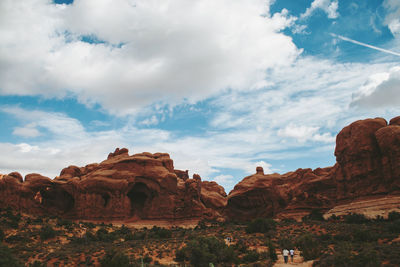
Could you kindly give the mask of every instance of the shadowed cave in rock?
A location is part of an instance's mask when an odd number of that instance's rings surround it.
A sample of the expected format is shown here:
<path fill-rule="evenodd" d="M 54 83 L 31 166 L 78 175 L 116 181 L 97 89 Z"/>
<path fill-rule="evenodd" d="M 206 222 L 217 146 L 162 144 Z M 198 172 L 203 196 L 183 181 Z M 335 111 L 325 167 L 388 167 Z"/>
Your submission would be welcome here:
<path fill-rule="evenodd" d="M 54 209 L 55 211 L 59 211 L 62 213 L 66 213 L 72 210 L 74 206 L 75 202 L 75 201 L 71 194 L 60 188 L 47 187 L 41 190 L 37 193 L 40 193 L 41 199 L 41 204 L 45 207 L 49 209 Z"/>
<path fill-rule="evenodd" d="M 104 194 L 102 195 L 103 203 L 103 207 L 107 207 L 108 203 L 109 203 L 110 197 L 108 194 Z"/>
<path fill-rule="evenodd" d="M 136 215 L 140 217 L 144 216 L 143 215 L 143 209 L 146 203 L 149 199 L 151 194 L 150 189 L 143 183 L 138 182 L 140 183 L 136 183 L 128 193 L 127 196 L 129 197 L 131 206 L 131 210 L 130 211 L 131 215 Z"/>

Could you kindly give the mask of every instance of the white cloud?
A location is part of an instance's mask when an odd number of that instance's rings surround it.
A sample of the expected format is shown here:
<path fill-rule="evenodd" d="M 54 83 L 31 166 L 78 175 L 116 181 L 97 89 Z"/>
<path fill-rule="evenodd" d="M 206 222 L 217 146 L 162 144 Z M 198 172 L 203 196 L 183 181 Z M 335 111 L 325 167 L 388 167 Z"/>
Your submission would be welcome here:
<path fill-rule="evenodd" d="M 151 116 L 150 118 L 144 119 L 144 120 L 140 122 L 140 124 L 148 126 L 153 125 L 159 124 L 158 123 L 159 121 L 155 115 Z"/>
<path fill-rule="evenodd" d="M 56 5 L 44 0 L 29 0 L 23 1 L 3 0 L 0 5 L 0 68 L 0 94 L 43 95 L 47 97 L 63 97 L 71 94 L 87 105 L 98 103 L 105 109 L 115 114 L 120 115 L 137 112 L 139 108 L 158 102 L 174 105 L 185 99 L 192 103 L 229 88 L 240 90 L 257 87 L 264 79 L 266 69 L 291 63 L 300 52 L 289 37 L 279 31 L 291 24 L 293 19 L 285 12 L 269 15 L 269 1 L 253 0 L 227 1 L 200 0 L 193 4 L 183 0 L 166 1 L 158 0 L 118 1 L 102 0 L 75 0 L 72 5 Z M 96 37 L 105 42 L 89 44 L 80 40 L 83 35 Z"/>
<path fill-rule="evenodd" d="M 319 129 L 319 127 L 298 126 L 297 126 L 293 124 L 289 124 L 291 125 L 287 125 L 284 129 L 280 129 L 277 134 L 282 137 L 286 137 L 293 138 L 297 139 L 300 142 L 304 142 L 311 139 L 316 133 Z"/>
<path fill-rule="evenodd" d="M 304 18 L 306 18 L 311 16 L 315 11 L 319 9 L 323 11 L 327 14 L 328 18 L 333 19 L 337 18 L 339 15 L 338 10 L 337 12 L 338 6 L 338 1 L 336 0 L 314 0 L 309 8 L 307 8 L 305 12 L 299 17 Z"/>
<path fill-rule="evenodd" d="M 368 108 L 394 107 L 398 107 L 400 104 L 400 67 L 394 67 L 387 72 L 378 73 L 370 77 L 364 85 L 360 87 L 359 91 L 354 94 L 351 104 L 353 106 L 358 106 Z"/>
<path fill-rule="evenodd" d="M 219 175 L 215 177 L 212 180 L 216 182 L 221 185 L 225 185 L 227 184 L 232 185 L 230 184 L 235 183 L 234 179 L 232 178 L 235 178 L 231 175 Z"/>
<path fill-rule="evenodd" d="M 383 6 L 387 9 L 387 14 L 385 18 L 385 22 L 388 27 L 392 33 L 396 37 L 400 36 L 400 2 L 397 0 L 386 0 L 383 2 Z"/>
<path fill-rule="evenodd" d="M 38 129 L 36 127 L 35 129 L 35 124 L 30 124 L 23 127 L 15 127 L 12 134 L 23 137 L 27 137 L 27 138 L 40 136 L 40 133 Z"/>
<path fill-rule="evenodd" d="M 34 137 L 39 135 L 39 130 L 38 132 L 37 127 L 41 127 L 53 135 L 59 137 L 63 137 L 75 139 L 78 138 L 85 138 L 86 134 L 85 130 L 81 123 L 77 120 L 69 117 L 64 114 L 60 113 L 51 113 L 38 110 L 28 110 L 18 107 L 10 107 L 5 106 L 0 107 L 0 111 L 7 113 L 13 116 L 22 122 L 26 122 L 26 125 L 22 127 L 18 127 L 14 130 L 14 134 L 23 136 L 25 134 L 26 137 Z"/>

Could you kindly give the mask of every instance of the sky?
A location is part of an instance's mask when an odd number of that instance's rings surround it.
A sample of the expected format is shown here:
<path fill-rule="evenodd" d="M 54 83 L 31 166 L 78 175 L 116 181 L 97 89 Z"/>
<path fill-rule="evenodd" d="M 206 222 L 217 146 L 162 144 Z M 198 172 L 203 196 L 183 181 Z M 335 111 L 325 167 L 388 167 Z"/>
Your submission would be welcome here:
<path fill-rule="evenodd" d="M 334 152 L 336 135 L 343 127 L 358 119 L 382 117 L 388 120 L 400 114 L 400 0 L 205 0 L 192 1 L 180 0 L 1 0 L 0 5 L 0 138 L 0 174 L 18 171 L 24 175 L 34 172 L 53 178 L 65 167 L 71 165 L 83 166 L 104 160 L 116 147 L 127 147 L 131 154 L 145 152 L 165 152 L 170 154 L 176 168 L 199 174 L 203 180 L 217 181 L 229 192 L 245 176 L 255 173 L 256 166 L 263 166 L 265 173 L 284 173 L 301 168 L 327 167 L 335 164 Z"/>

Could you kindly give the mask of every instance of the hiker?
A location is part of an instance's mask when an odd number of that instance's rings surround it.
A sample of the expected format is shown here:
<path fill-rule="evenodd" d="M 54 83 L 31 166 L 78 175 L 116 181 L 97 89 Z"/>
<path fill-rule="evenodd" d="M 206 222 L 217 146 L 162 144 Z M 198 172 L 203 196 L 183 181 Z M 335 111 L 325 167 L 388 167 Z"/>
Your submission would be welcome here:
<path fill-rule="evenodd" d="M 282 253 L 284 258 L 284 262 L 287 263 L 288 263 L 288 260 L 289 252 L 286 248 L 282 251 L 284 252 Z"/>
<path fill-rule="evenodd" d="M 291 262 L 293 263 L 294 253 L 294 249 L 290 249 L 289 253 L 291 258 Z"/>

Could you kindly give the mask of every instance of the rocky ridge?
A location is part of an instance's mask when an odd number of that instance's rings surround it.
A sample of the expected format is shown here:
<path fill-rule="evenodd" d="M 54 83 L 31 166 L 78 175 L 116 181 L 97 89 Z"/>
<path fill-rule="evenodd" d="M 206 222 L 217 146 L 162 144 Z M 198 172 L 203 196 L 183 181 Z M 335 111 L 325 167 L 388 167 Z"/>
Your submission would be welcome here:
<path fill-rule="evenodd" d="M 24 179 L 17 171 L 6 175 L 0 175 L 0 205 L 35 214 L 54 214 L 65 218 L 111 221 L 166 220 L 172 221 L 190 219 L 223 219 L 246 220 L 258 217 L 271 216 L 280 218 L 307 215 L 312 209 L 331 210 L 336 206 L 367 198 L 376 199 L 400 194 L 400 117 L 396 117 L 388 123 L 382 118 L 361 120 L 348 125 L 337 135 L 335 154 L 337 162 L 333 167 L 310 169 L 301 169 L 284 174 L 264 174 L 262 167 L 257 167 L 256 174 L 246 177 L 227 195 L 222 187 L 214 182 L 202 181 L 198 174 L 189 179 L 188 171 L 175 170 L 172 159 L 165 153 L 144 153 L 129 155 L 127 148 L 116 149 L 105 161 L 88 165 L 84 167 L 70 166 L 62 170 L 59 176 L 53 179 L 37 174 L 27 174 Z"/>

